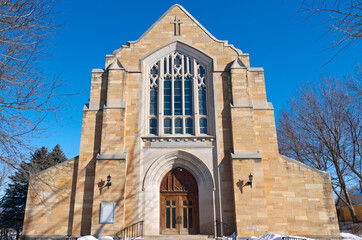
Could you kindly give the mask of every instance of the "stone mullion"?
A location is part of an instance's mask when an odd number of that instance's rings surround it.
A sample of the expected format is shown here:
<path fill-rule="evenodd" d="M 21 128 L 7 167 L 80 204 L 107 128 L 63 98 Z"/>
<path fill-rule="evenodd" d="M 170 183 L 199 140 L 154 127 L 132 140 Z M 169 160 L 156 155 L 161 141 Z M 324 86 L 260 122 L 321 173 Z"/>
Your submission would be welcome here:
<path fill-rule="evenodd" d="M 194 108 L 193 110 L 194 114 L 194 133 L 195 135 L 199 135 L 200 134 L 199 125 L 199 117 L 198 110 L 199 112 L 198 105 L 198 88 L 197 69 L 197 64 L 195 59 L 193 59 L 192 71 L 193 73 L 193 92 L 194 100 L 193 104 Z"/>
<path fill-rule="evenodd" d="M 158 87 L 159 85 L 158 103 L 158 130 L 157 128 L 158 135 L 159 137 L 162 133 L 163 127 L 163 116 L 164 106 L 163 102 L 164 94 L 164 62 L 165 58 L 162 58 L 160 62 L 159 72 Z"/>
<path fill-rule="evenodd" d="M 171 134 L 173 134 L 175 133 L 174 128 L 174 68 L 173 70 L 174 62 L 174 54 L 172 53 L 170 54 L 171 62 L 170 70 L 171 78 Z"/>
<path fill-rule="evenodd" d="M 181 55 L 181 70 L 180 68 L 182 79 L 182 84 L 181 82 L 182 87 L 181 91 L 182 101 L 182 133 L 185 134 L 185 104 L 184 83 L 184 76 L 185 78 L 184 69 L 184 55 Z"/>
<path fill-rule="evenodd" d="M 203 118 L 206 118 L 207 122 L 207 134 L 211 133 L 210 132 L 210 122 L 208 117 L 209 113 L 210 112 L 208 108 L 209 104 L 207 104 L 211 101 L 209 101 L 208 88 L 206 82 L 207 84 L 207 78 L 206 80 L 207 74 L 206 68 L 204 68 L 205 73 L 204 74 L 203 80 L 205 91 L 206 110 L 206 115 L 203 115 Z"/>

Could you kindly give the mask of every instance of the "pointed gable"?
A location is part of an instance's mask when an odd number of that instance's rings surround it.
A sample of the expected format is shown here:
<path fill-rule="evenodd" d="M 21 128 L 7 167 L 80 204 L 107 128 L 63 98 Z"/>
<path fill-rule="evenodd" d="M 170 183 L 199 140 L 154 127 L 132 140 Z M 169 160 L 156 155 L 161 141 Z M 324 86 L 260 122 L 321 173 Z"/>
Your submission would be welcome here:
<path fill-rule="evenodd" d="M 239 56 L 242 62 L 246 67 L 250 67 L 249 60 L 249 55 L 244 53 L 226 41 L 222 41 L 217 39 L 208 31 L 188 12 L 182 7 L 182 6 L 175 4 L 168 9 L 137 41 L 129 41 L 119 49 L 113 52 L 107 63 L 106 67 L 113 62 L 116 57 L 122 62 L 122 66 L 128 71 L 141 71 L 141 66 L 140 61 L 149 53 L 167 46 L 174 42 L 180 42 L 193 47 L 198 51 L 204 53 L 209 57 L 214 59 L 213 64 L 215 69 L 222 70 Z"/>
<path fill-rule="evenodd" d="M 212 39 L 219 42 L 227 42 L 225 41 L 221 41 L 217 39 L 205 28 L 201 24 L 184 8 L 178 4 L 174 4 L 137 40 L 135 41 L 131 41 L 128 43 L 136 43 L 141 40 L 147 37 L 152 37 L 152 34 L 156 33 L 158 37 L 160 33 L 170 37 L 177 36 L 181 36 L 185 37 L 190 36 L 190 37 L 195 36 L 196 32 L 202 33 L 206 35 Z M 176 17 L 180 22 L 180 35 L 176 34 L 175 36 L 175 26 L 174 22 Z"/>

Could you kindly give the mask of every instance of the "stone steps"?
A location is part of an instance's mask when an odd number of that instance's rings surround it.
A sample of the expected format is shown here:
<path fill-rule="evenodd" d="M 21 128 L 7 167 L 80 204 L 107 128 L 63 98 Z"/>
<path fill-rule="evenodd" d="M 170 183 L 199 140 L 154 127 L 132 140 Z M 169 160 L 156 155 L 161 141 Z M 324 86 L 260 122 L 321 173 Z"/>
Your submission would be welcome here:
<path fill-rule="evenodd" d="M 143 240 L 207 240 L 216 239 L 212 236 L 204 235 L 160 235 L 156 236 L 145 236 L 144 235 Z"/>

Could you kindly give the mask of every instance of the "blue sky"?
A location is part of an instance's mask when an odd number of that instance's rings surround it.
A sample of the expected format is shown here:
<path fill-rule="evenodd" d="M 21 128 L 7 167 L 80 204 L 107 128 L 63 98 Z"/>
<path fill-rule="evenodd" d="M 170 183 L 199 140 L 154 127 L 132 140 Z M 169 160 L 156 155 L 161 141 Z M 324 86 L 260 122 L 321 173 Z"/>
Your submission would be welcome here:
<path fill-rule="evenodd" d="M 134 1 L 106 0 L 102 1 L 88 0 L 63 0 L 58 6 L 59 13 L 55 18 L 56 22 L 62 25 L 50 42 L 47 52 L 47 58 L 41 61 L 41 69 L 50 77 L 57 75 L 66 85 L 65 92 L 82 92 L 71 100 L 65 111 L 66 115 L 65 120 L 58 123 L 48 130 L 46 137 L 37 138 L 32 143 L 37 147 L 45 146 L 51 149 L 58 143 L 69 158 L 78 155 L 81 131 L 82 111 L 84 104 L 88 102 L 91 76 L 91 69 L 96 68 L 104 68 L 105 56 L 126 43 L 137 39 L 170 7 L 176 3 L 180 4 L 190 13 L 212 34 L 220 40 L 227 40 L 236 47 L 250 54 L 251 67 L 264 67 L 268 100 L 274 104 L 276 119 L 280 110 L 286 107 L 286 102 L 297 89 L 298 83 L 315 82 L 322 76 L 330 74 L 341 78 L 348 73 L 352 73 L 357 64 L 361 62 L 361 45 L 356 44 L 341 53 L 330 63 L 324 66 L 336 53 L 336 49 L 328 49 L 335 36 L 331 35 L 323 36 L 326 30 L 320 18 L 314 17 L 304 21 L 305 15 L 296 13 L 299 6 L 297 1 L 268 0 L 206 1 Z"/>

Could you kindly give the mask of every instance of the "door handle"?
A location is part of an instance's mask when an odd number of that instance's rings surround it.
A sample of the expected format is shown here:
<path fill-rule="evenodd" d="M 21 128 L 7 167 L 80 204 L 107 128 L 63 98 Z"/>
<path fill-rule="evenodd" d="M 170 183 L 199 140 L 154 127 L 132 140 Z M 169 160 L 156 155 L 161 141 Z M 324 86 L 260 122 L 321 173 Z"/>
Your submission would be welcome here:
<path fill-rule="evenodd" d="M 182 220 L 181 221 L 181 216 L 177 216 L 177 224 L 181 224 Z"/>

